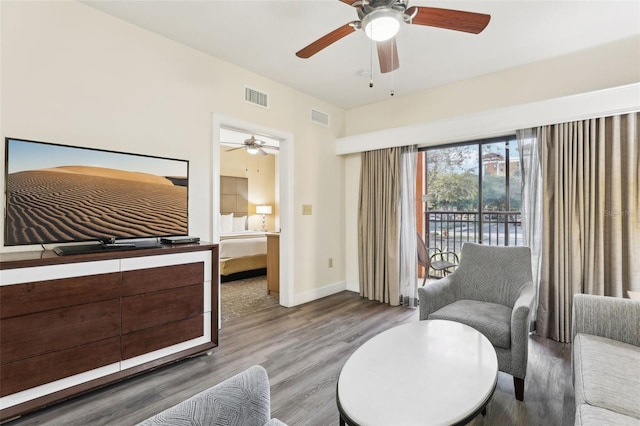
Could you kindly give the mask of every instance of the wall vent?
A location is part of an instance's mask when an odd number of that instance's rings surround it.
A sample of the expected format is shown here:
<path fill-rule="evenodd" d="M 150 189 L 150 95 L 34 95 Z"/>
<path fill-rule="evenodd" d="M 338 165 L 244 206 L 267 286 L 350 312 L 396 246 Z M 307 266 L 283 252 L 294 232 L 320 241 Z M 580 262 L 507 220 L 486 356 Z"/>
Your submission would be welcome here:
<path fill-rule="evenodd" d="M 311 121 L 317 124 L 328 127 L 329 125 L 329 115 L 323 112 L 316 110 L 312 109 L 311 112 Z"/>
<path fill-rule="evenodd" d="M 264 93 L 252 88 L 245 86 L 245 101 L 247 102 L 261 107 L 268 108 L 268 94 Z"/>

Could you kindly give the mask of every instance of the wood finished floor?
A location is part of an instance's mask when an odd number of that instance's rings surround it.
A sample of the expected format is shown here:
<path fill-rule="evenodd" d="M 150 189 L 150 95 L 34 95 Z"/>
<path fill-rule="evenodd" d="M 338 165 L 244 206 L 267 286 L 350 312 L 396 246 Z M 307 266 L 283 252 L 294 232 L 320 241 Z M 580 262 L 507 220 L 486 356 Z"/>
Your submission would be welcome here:
<path fill-rule="evenodd" d="M 12 426 L 33 425 L 133 425 L 254 364 L 264 365 L 270 377 L 272 400 L 272 415 L 292 426 L 338 425 L 338 415 L 335 400 L 336 381 L 341 368 L 350 354 L 371 337 L 391 327 L 418 319 L 416 310 L 387 306 L 360 298 L 358 294 L 346 291 L 293 308 L 274 307 L 224 324 L 220 332 L 220 345 L 211 356 L 201 356 L 186 360 L 67 401 L 7 423 Z M 488 408 L 487 416 L 474 419 L 472 425 L 574 425 L 574 395 L 571 383 L 570 364 L 570 346 L 532 335 L 529 347 L 529 360 L 524 403 L 514 400 L 512 377 L 499 373 L 497 388 Z"/>

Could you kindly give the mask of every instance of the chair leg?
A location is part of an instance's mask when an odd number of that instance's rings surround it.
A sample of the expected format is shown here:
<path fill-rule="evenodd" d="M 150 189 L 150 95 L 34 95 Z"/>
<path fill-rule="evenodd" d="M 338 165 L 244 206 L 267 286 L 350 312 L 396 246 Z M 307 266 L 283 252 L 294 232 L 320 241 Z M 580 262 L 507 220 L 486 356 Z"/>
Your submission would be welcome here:
<path fill-rule="evenodd" d="M 513 377 L 514 381 L 514 386 L 516 400 L 523 401 L 524 397 L 524 378 L 521 378 Z"/>

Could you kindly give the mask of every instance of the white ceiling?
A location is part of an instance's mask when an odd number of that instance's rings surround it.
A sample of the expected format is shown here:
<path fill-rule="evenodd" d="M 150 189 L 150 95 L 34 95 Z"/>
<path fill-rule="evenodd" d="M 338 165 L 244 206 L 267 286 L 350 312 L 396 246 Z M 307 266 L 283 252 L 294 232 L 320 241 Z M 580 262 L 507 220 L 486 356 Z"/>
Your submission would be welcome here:
<path fill-rule="evenodd" d="M 232 0 L 181 1 L 163 0 L 128 0 L 112 1 L 90 0 L 83 3 L 129 22 L 306 93 L 342 108 L 347 109 L 388 99 L 392 87 L 396 97 L 452 82 L 578 51 L 640 34 L 640 0 L 610 0 L 606 1 L 580 0 L 533 1 L 517 0 L 485 1 L 478 0 L 410 1 L 410 5 L 439 7 L 491 14 L 491 20 L 485 31 L 478 35 L 415 25 L 403 25 L 397 37 L 400 67 L 397 71 L 381 76 L 374 51 L 374 87 L 369 89 L 369 76 L 371 43 L 362 30 L 349 35 L 308 59 L 299 59 L 294 53 L 327 33 L 357 18 L 355 9 L 337 0 L 255 1 Z"/>

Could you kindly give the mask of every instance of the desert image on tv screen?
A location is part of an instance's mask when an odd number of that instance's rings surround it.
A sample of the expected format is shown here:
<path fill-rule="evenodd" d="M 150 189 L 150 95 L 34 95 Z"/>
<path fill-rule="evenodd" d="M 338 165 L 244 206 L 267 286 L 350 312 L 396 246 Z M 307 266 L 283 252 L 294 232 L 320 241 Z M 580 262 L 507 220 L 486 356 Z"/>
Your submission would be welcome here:
<path fill-rule="evenodd" d="M 12 139 L 7 139 L 5 245 L 16 245 L 95 240 L 101 238 L 132 238 L 177 235 L 187 235 L 188 161 L 104 151 Z"/>

